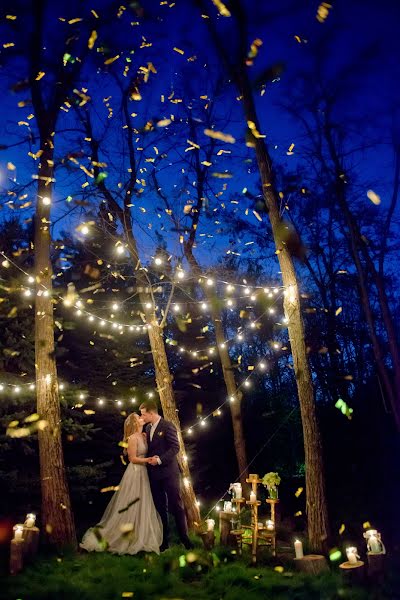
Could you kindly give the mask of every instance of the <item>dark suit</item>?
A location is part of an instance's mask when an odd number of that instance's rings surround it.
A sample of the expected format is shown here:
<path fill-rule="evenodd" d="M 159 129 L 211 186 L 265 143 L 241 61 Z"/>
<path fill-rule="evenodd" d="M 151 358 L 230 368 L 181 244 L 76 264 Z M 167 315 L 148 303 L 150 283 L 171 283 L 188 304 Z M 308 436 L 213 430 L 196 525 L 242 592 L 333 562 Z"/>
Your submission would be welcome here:
<path fill-rule="evenodd" d="M 177 459 L 179 448 L 179 443 L 176 428 L 172 423 L 161 418 L 154 432 L 152 440 L 150 440 L 151 423 L 147 425 L 146 430 L 148 449 L 148 456 L 159 456 L 162 464 L 153 466 L 148 464 L 148 471 L 151 489 L 154 502 L 163 524 L 163 547 L 168 546 L 169 538 L 168 511 L 174 516 L 181 541 L 186 545 L 190 544 L 185 513 L 180 491 L 180 471 Z"/>

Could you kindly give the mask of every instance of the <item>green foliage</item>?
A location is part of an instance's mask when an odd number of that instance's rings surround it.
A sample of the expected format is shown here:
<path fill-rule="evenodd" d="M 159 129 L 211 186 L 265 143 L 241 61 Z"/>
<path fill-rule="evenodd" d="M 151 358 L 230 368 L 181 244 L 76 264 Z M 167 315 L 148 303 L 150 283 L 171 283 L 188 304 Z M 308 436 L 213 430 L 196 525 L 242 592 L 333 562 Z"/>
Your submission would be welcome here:
<path fill-rule="evenodd" d="M 371 591 L 356 587 L 348 588 L 344 586 L 338 573 L 328 573 L 322 576 L 307 576 L 295 574 L 288 564 L 281 573 L 264 566 L 248 567 L 244 561 L 228 562 L 217 553 L 207 553 L 197 548 L 192 552 L 184 554 L 180 548 L 175 547 L 162 555 L 114 556 L 108 553 L 73 555 L 43 559 L 16 577 L 9 577 L 4 581 L 1 592 L 4 598 L 23 598 L 27 600 L 38 600 L 59 598 L 67 600 L 113 600 L 123 597 L 132 597 L 136 600 L 147 600 L 165 598 L 184 598 L 188 600 L 244 600 L 286 600 L 290 599 L 303 600 L 336 600 L 340 598 L 351 600 L 367 600 Z M 391 596 L 381 595 L 382 600 Z"/>

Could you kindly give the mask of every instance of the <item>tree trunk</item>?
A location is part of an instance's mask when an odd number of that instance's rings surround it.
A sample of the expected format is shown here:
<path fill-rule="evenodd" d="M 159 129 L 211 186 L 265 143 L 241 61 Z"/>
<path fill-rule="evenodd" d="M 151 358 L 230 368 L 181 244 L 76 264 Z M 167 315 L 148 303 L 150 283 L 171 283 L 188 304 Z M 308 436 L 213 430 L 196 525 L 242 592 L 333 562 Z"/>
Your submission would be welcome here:
<path fill-rule="evenodd" d="M 191 480 L 189 467 L 185 452 L 185 448 L 174 394 L 172 386 L 172 376 L 170 372 L 165 347 L 163 336 L 163 332 L 155 316 L 148 331 L 153 360 L 154 360 L 156 381 L 164 416 L 168 420 L 174 424 L 177 430 L 181 450 L 178 455 L 178 462 L 183 476 L 182 496 L 187 516 L 189 528 L 200 525 L 200 514 Z"/>
<path fill-rule="evenodd" d="M 49 541 L 57 546 L 68 545 L 76 546 L 77 542 L 64 463 L 61 434 L 61 420 L 56 363 L 55 357 L 53 303 L 52 296 L 52 269 L 50 255 L 50 205 L 43 202 L 44 197 L 52 199 L 53 168 L 49 166 L 53 160 L 53 144 L 49 135 L 42 143 L 42 153 L 39 173 L 35 222 L 35 272 L 36 286 L 35 309 L 35 351 L 37 411 L 41 418 L 46 421 L 47 426 L 38 432 L 42 499 L 42 518 L 43 528 L 47 534 Z"/>
<path fill-rule="evenodd" d="M 243 395 L 241 391 L 237 387 L 230 357 L 228 349 L 225 343 L 225 335 L 221 316 L 215 307 L 211 307 L 212 315 L 215 328 L 216 341 L 219 355 L 223 371 L 223 375 L 229 400 L 229 406 L 231 414 L 234 440 L 234 444 L 239 473 L 239 478 L 243 489 L 247 488 L 246 480 L 248 476 L 248 472 L 246 446 L 243 425 L 241 406 Z"/>
<path fill-rule="evenodd" d="M 358 282 L 361 302 L 367 323 L 373 351 L 377 366 L 377 370 L 390 403 L 396 427 L 400 432 L 400 412 L 399 399 L 396 393 L 396 387 L 392 385 L 388 371 L 386 367 L 380 343 L 376 331 L 375 321 L 370 302 L 366 277 L 359 253 L 359 249 L 363 250 L 368 265 L 374 277 L 376 270 L 363 241 L 359 230 L 346 198 L 344 175 L 335 146 L 332 134 L 332 126 L 326 121 L 324 131 L 335 173 L 338 204 L 343 214 L 347 230 L 348 243 L 358 276 Z M 378 296 L 387 332 L 397 382 L 400 375 L 399 354 L 394 330 L 391 326 L 391 315 L 386 311 L 387 307 L 384 291 L 378 286 L 378 282 L 375 275 L 375 282 L 378 290 Z"/>
<path fill-rule="evenodd" d="M 285 315 L 288 320 L 288 328 L 302 420 L 305 454 L 308 533 L 311 545 L 316 550 L 321 550 L 326 546 L 329 530 L 321 441 L 317 419 L 312 380 L 306 350 L 304 326 L 301 311 L 299 290 L 293 260 L 282 238 L 282 230 L 284 226 L 280 217 L 278 197 L 274 184 L 271 160 L 263 139 L 253 134 L 260 130 L 251 87 L 244 63 L 238 67 L 237 82 L 242 98 L 246 122 L 254 126 L 252 138 L 261 179 L 265 204 L 268 212 L 285 289 L 284 306 Z"/>
<path fill-rule="evenodd" d="M 233 401 L 229 401 L 229 405 L 232 421 L 235 451 L 239 473 L 239 478 L 243 489 L 247 489 L 247 485 L 246 481 L 248 474 L 246 446 L 243 425 L 241 406 L 243 395 L 237 387 L 228 348 L 226 347 L 224 330 L 222 322 L 222 315 L 217 306 L 216 299 L 213 293 L 206 288 L 205 292 L 211 308 L 211 315 L 214 323 L 217 349 L 220 359 L 227 392 L 229 398 L 233 398 Z M 193 233 L 184 246 L 185 255 L 192 270 L 196 277 L 201 277 L 201 270 L 197 261 L 192 252 L 194 241 L 194 234 L 197 228 L 195 227 L 191 229 Z"/>

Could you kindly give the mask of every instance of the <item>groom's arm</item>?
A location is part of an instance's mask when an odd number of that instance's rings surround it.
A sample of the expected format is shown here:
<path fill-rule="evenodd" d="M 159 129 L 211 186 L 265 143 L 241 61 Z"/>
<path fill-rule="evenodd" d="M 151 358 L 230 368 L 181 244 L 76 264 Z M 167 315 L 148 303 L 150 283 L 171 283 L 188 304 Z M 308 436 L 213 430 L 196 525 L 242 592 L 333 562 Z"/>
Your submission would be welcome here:
<path fill-rule="evenodd" d="M 179 444 L 176 427 L 172 423 L 168 423 L 168 426 L 165 430 L 165 445 L 167 446 L 167 450 L 158 456 L 160 457 L 161 464 L 169 464 L 179 451 Z"/>

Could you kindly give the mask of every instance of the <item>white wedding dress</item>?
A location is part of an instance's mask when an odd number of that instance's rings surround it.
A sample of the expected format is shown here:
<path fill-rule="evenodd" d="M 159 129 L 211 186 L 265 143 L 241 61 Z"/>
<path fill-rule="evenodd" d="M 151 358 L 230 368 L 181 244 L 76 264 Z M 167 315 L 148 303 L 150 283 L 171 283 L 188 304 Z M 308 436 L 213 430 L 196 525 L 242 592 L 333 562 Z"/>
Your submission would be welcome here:
<path fill-rule="evenodd" d="M 80 547 L 88 551 L 102 552 L 106 550 L 113 553 L 134 555 L 141 551 L 158 553 L 163 537 L 161 520 L 155 508 L 150 488 L 146 465 L 129 463 L 117 490 L 114 494 L 107 507 L 100 522 L 84 534 Z M 135 434 L 137 438 L 137 457 L 146 457 L 147 449 L 147 444 L 143 436 Z"/>

